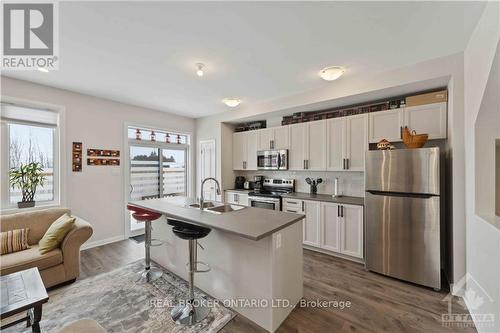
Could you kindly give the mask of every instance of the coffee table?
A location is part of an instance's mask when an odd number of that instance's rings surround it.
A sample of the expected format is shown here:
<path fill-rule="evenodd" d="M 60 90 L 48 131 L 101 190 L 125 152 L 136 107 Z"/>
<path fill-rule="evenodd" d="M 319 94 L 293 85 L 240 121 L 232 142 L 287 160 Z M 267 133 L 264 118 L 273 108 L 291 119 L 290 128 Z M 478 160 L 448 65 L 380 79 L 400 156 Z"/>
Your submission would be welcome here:
<path fill-rule="evenodd" d="M 40 332 L 40 328 L 39 324 L 42 314 L 42 305 L 47 302 L 49 298 L 37 267 L 6 275 L 0 277 L 1 291 L 1 310 L 0 319 L 3 319 L 27 310 L 27 316 L 1 326 L 1 330 L 27 320 L 27 327 L 31 327 L 33 332 Z"/>

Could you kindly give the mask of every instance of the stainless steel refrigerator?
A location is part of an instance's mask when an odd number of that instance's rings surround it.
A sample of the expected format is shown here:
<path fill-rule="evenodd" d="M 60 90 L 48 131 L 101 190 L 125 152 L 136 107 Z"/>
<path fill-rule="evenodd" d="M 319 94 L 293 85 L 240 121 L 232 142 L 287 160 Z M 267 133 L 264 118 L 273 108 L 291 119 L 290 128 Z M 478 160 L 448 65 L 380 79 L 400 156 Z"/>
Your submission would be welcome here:
<path fill-rule="evenodd" d="M 374 151 L 368 151 L 366 155 L 365 190 L 366 268 L 369 270 L 436 289 L 441 288 L 440 231 L 441 215 L 442 211 L 440 201 L 440 159 L 439 148 L 423 148 L 419 149 L 409 149 Z"/>

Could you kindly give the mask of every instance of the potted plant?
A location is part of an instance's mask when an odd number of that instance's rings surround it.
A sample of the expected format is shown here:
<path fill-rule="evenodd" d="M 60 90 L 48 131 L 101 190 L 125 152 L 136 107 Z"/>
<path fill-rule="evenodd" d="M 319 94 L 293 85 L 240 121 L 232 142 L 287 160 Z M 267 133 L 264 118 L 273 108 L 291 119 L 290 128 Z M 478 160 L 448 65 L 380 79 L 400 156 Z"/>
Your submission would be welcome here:
<path fill-rule="evenodd" d="M 19 208 L 35 207 L 34 197 L 38 186 L 43 186 L 46 179 L 45 175 L 43 173 L 42 165 L 36 162 L 32 162 L 27 164 L 21 164 L 19 168 L 12 168 L 9 173 L 10 178 L 10 182 L 13 189 L 20 188 L 22 192 L 22 201 L 17 203 Z"/>

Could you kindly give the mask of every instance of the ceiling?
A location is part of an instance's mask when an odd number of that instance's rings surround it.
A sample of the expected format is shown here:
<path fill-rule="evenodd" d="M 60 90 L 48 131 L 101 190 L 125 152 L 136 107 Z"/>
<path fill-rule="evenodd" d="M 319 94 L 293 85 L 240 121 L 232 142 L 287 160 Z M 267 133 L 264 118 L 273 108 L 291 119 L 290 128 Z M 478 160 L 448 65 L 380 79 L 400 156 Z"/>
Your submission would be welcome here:
<path fill-rule="evenodd" d="M 230 110 L 220 102 L 223 97 L 241 97 L 245 107 L 265 101 L 335 84 L 318 78 L 318 70 L 328 65 L 341 65 L 347 68 L 346 76 L 383 71 L 463 51 L 484 7 L 484 3 L 474 2 L 212 2 L 60 2 L 59 17 L 60 70 L 47 73 L 32 71 L 3 72 L 4 75 L 145 107 L 196 118 Z M 197 61 L 206 64 L 205 75 L 201 78 L 195 75 Z"/>

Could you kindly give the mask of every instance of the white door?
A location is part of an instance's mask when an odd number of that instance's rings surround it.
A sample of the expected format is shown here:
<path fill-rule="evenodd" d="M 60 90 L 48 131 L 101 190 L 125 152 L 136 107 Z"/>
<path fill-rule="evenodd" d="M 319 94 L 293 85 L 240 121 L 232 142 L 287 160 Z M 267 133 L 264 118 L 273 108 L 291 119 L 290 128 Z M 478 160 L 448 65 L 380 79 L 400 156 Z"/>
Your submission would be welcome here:
<path fill-rule="evenodd" d="M 364 171 L 364 167 L 365 153 L 368 149 L 368 140 L 367 136 L 368 126 L 368 118 L 366 114 L 351 116 L 345 118 L 346 138 L 345 143 L 345 147 L 346 169 L 350 171 Z"/>
<path fill-rule="evenodd" d="M 274 128 L 274 149 L 289 149 L 289 126 L 282 126 Z"/>
<path fill-rule="evenodd" d="M 339 171 L 343 170 L 343 161 L 345 154 L 345 122 L 344 118 L 335 118 L 327 120 L 327 170 L 332 171 Z"/>
<path fill-rule="evenodd" d="M 274 129 L 272 128 L 265 128 L 267 129 L 263 129 L 256 131 L 258 134 L 258 150 L 268 150 L 272 149 L 271 144 L 272 140 L 274 140 Z"/>
<path fill-rule="evenodd" d="M 392 110 L 388 110 L 369 113 L 369 143 L 376 143 L 383 139 L 386 139 L 391 142 L 397 142 L 402 141 L 402 136 L 401 134 L 402 126 L 404 126 L 403 117 L 403 109 L 396 109 Z"/>
<path fill-rule="evenodd" d="M 320 219 L 321 215 L 320 206 L 320 202 L 314 201 L 304 201 L 304 213 L 306 217 L 303 222 L 303 244 L 318 247 L 320 246 L 320 241 L 319 237 L 320 233 Z"/>
<path fill-rule="evenodd" d="M 415 130 L 419 134 L 429 134 L 429 139 L 443 139 L 447 137 L 447 105 L 445 101 L 441 103 L 438 103 L 408 107 L 404 108 L 404 115 L 405 125 L 411 130 Z"/>
<path fill-rule="evenodd" d="M 307 143 L 306 170 L 322 171 L 326 171 L 326 120 L 322 121 L 316 121 L 308 123 L 308 127 L 307 136 L 308 138 Z"/>
<path fill-rule="evenodd" d="M 216 169 L 215 140 L 205 140 L 200 142 L 200 179 L 204 179 L 210 177 L 216 178 Z M 212 181 L 209 186 L 204 186 L 204 196 L 205 200 L 216 201 L 216 191 L 215 186 Z M 199 193 L 196 194 L 199 195 Z"/>
<path fill-rule="evenodd" d="M 257 161 L 258 131 L 248 131 L 247 133 L 246 131 L 247 140 L 246 138 L 247 143 L 247 147 L 245 169 L 248 170 L 257 170 Z"/>
<path fill-rule="evenodd" d="M 341 234 L 340 238 L 341 240 L 341 253 L 358 258 L 363 258 L 363 207 L 354 205 L 342 205 L 341 210 L 342 214 L 340 226 Z"/>
<path fill-rule="evenodd" d="M 339 211 L 339 205 L 334 203 L 325 203 L 321 203 L 321 248 L 331 251 L 340 252 L 340 244 Z"/>
<path fill-rule="evenodd" d="M 233 145 L 232 149 L 233 153 L 233 170 L 244 170 L 246 155 L 247 157 L 247 150 L 246 133 L 244 132 L 233 133 Z"/>
<path fill-rule="evenodd" d="M 305 166 L 305 162 L 306 158 L 305 155 L 307 140 L 307 135 L 306 137 L 307 129 L 307 124 L 301 123 L 303 124 L 294 124 L 289 126 L 289 141 L 290 145 L 289 152 L 289 170 L 304 170 Z"/>

